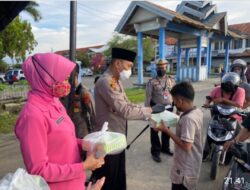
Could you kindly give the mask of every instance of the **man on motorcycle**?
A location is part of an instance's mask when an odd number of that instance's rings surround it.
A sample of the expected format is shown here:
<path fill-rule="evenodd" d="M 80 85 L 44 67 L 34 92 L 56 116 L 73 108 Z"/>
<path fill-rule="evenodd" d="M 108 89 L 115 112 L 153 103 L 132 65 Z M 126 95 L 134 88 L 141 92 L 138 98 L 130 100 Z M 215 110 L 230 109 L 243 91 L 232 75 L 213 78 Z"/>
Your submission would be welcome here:
<path fill-rule="evenodd" d="M 221 85 L 214 88 L 210 94 L 210 95 L 206 97 L 206 101 L 203 106 L 204 107 L 209 107 L 210 103 L 219 104 L 237 107 L 242 108 L 244 103 L 245 97 L 245 91 L 243 88 L 239 87 L 240 81 L 240 79 L 239 75 L 233 72 L 229 72 L 224 75 L 222 79 Z M 203 161 L 204 159 L 205 161 L 209 154 L 211 147 L 211 139 L 207 138 L 207 140 L 206 144 L 204 148 L 203 157 Z M 241 116 L 240 116 L 236 114 L 231 116 L 234 118 L 238 121 L 241 121 Z"/>
<path fill-rule="evenodd" d="M 239 133 L 235 138 L 230 141 L 226 142 L 224 145 L 224 150 L 226 150 L 227 151 L 233 144 L 238 142 L 248 140 L 246 139 L 250 138 L 250 115 L 248 115 L 248 117 L 242 122 L 242 126 L 243 126 L 240 131 Z"/>
<path fill-rule="evenodd" d="M 239 75 L 233 72 L 228 72 L 230 73 L 226 73 L 222 79 L 221 85 L 214 88 L 210 94 L 210 95 L 206 97 L 206 101 L 203 106 L 206 107 L 208 107 L 212 102 L 216 104 L 221 104 L 242 108 L 244 103 L 245 97 L 245 91 L 243 88 L 239 87 L 240 83 L 240 79 Z"/>
<path fill-rule="evenodd" d="M 247 83 L 245 74 L 246 72 L 247 65 L 245 61 L 241 59 L 236 59 L 236 61 L 235 59 L 231 65 L 231 72 L 233 72 L 237 73 L 240 77 L 240 82 L 239 86 L 245 90 L 245 101 L 243 107 L 244 109 L 250 106 L 250 84 Z"/>

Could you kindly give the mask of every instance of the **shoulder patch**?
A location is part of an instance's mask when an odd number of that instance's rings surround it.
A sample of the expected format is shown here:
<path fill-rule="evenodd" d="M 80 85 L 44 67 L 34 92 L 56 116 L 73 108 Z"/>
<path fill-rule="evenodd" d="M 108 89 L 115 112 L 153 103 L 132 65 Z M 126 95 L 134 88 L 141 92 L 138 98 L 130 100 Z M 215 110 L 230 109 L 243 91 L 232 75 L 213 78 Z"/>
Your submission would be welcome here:
<path fill-rule="evenodd" d="M 110 87 L 114 90 L 116 90 L 117 86 L 117 82 L 115 78 L 113 76 L 110 82 Z"/>

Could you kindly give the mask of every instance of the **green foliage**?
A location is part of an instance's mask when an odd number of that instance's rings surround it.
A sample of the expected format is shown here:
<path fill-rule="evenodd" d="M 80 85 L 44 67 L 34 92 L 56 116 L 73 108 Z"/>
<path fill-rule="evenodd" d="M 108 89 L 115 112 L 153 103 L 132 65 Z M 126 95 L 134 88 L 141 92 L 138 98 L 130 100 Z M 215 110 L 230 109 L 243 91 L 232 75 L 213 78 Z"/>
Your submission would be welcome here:
<path fill-rule="evenodd" d="M 3 48 L 3 42 L 1 38 L 0 39 L 0 59 L 1 61 L 4 57 Z"/>
<path fill-rule="evenodd" d="M 2 91 L 6 89 L 7 88 L 6 84 L 0 84 L 0 91 Z"/>
<path fill-rule="evenodd" d="M 11 66 L 15 69 L 21 69 L 21 66 L 23 65 L 19 64 L 15 64 Z"/>
<path fill-rule="evenodd" d="M 32 32 L 32 29 L 31 24 L 26 21 L 21 21 L 20 17 L 18 15 L 0 34 L 0 38 L 2 42 L 3 50 L 3 56 L 8 56 L 13 60 L 15 59 L 18 63 L 25 60 L 26 56 L 26 52 L 27 50 L 30 54 L 34 49 L 34 48 L 37 44 L 37 43 L 34 38 L 34 36 Z"/>
<path fill-rule="evenodd" d="M 0 58 L 0 72 L 5 73 L 7 71 L 8 67 L 7 63 L 6 63 L 2 60 Z"/>
<path fill-rule="evenodd" d="M 128 88 L 130 89 L 126 89 L 125 91 L 128 98 L 131 102 L 136 103 L 140 103 L 144 102 L 145 98 L 145 89 L 141 88 Z"/>
<path fill-rule="evenodd" d="M 18 81 L 14 84 L 19 85 L 25 86 L 24 85 L 28 86 L 29 84 L 27 80 L 20 80 Z"/>
<path fill-rule="evenodd" d="M 89 67 L 90 65 L 90 61 L 87 53 L 77 52 L 76 57 L 77 60 L 80 61 L 81 61 L 81 67 Z"/>
<path fill-rule="evenodd" d="M 104 52 L 107 57 L 111 57 L 111 51 L 112 47 L 118 47 L 128 49 L 137 52 L 137 38 L 135 37 L 131 37 L 115 33 L 112 38 L 108 43 L 109 47 L 109 49 Z M 148 37 L 145 37 L 143 40 L 143 57 L 144 61 L 150 61 L 153 57 L 154 59 L 154 44 L 152 39 Z"/>
<path fill-rule="evenodd" d="M 28 5 L 25 7 L 24 11 L 30 15 L 35 21 L 38 21 L 42 19 L 42 17 L 40 11 L 36 8 L 40 5 L 34 1 L 30 1 Z"/>
<path fill-rule="evenodd" d="M 11 114 L 7 112 L 6 112 L 0 115 L 0 133 L 5 133 L 5 134 L 13 132 L 14 128 L 14 126 L 16 122 L 18 115 L 16 114 Z"/>

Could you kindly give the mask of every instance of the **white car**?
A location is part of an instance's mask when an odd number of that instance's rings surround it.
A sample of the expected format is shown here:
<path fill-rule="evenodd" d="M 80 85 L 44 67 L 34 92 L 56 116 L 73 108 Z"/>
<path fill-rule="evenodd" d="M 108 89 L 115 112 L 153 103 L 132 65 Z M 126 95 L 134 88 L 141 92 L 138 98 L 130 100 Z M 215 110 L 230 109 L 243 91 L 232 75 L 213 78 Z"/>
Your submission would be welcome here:
<path fill-rule="evenodd" d="M 82 77 L 87 76 L 93 76 L 93 71 L 89 68 L 82 68 L 81 71 L 81 76 L 84 76 Z"/>
<path fill-rule="evenodd" d="M 26 79 L 25 78 L 24 74 L 22 70 L 23 69 L 14 69 L 7 71 L 5 74 L 4 78 L 8 83 L 12 84 L 17 81 L 22 80 Z"/>
<path fill-rule="evenodd" d="M 0 73 L 0 83 L 4 83 L 5 81 L 4 76 L 6 75 L 4 73 Z"/>

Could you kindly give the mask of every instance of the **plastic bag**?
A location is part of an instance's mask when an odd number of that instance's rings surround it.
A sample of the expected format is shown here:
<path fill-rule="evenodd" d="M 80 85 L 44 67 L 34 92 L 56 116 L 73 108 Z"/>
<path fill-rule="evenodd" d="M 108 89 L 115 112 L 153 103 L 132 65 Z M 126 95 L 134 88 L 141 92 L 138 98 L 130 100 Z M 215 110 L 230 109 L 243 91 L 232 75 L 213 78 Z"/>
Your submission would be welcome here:
<path fill-rule="evenodd" d="M 0 190 L 48 190 L 50 189 L 48 185 L 44 179 L 40 176 L 35 175 L 31 175 L 26 172 L 27 171 L 21 168 L 20 168 L 18 169 L 17 169 L 15 173 L 11 173 L 7 174 L 4 178 L 0 180 Z"/>
<path fill-rule="evenodd" d="M 105 122 L 103 126 L 101 131 L 91 133 L 84 137 L 84 142 L 89 144 L 91 148 L 90 147 L 91 150 L 89 151 L 93 152 L 95 151 L 97 155 L 97 157 L 100 155 L 106 155 L 117 154 L 121 152 L 126 148 L 127 144 L 126 140 L 126 136 L 123 134 L 115 132 L 111 132 L 107 131 L 108 129 L 108 122 Z"/>
<path fill-rule="evenodd" d="M 179 116 L 174 113 L 170 112 L 166 110 L 165 111 L 160 113 L 154 114 L 152 114 L 151 118 L 155 123 L 156 121 L 156 128 L 160 123 L 161 121 L 166 122 L 167 126 L 171 127 L 175 127 L 177 125 L 179 118 Z"/>

